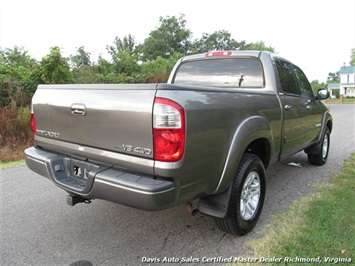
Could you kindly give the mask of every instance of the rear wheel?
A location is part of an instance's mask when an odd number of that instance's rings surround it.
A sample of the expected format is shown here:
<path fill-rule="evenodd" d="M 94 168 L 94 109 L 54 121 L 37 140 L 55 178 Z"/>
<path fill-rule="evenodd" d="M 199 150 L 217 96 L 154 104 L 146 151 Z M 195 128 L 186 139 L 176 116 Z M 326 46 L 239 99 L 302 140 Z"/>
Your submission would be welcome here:
<path fill-rule="evenodd" d="M 310 164 L 314 165 L 318 165 L 320 166 L 325 164 L 327 160 L 329 152 L 330 140 L 330 131 L 327 127 L 326 130 L 324 134 L 320 143 L 314 146 L 308 154 L 308 160 Z"/>
<path fill-rule="evenodd" d="M 253 229 L 258 220 L 261 213 L 265 196 L 265 171 L 263 163 L 258 156 L 249 153 L 245 153 L 242 158 L 232 184 L 232 189 L 227 214 L 225 218 L 215 218 L 217 226 L 222 230 L 229 233 L 237 235 L 245 235 Z"/>

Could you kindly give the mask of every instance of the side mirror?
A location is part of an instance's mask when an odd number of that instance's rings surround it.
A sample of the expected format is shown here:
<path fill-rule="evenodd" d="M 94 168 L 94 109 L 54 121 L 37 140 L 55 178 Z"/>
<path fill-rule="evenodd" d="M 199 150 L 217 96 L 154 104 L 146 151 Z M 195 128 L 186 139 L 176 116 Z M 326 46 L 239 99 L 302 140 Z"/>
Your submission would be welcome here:
<path fill-rule="evenodd" d="M 326 89 L 319 89 L 317 94 L 317 98 L 320 100 L 325 100 L 329 98 L 330 94 L 328 90 Z"/>

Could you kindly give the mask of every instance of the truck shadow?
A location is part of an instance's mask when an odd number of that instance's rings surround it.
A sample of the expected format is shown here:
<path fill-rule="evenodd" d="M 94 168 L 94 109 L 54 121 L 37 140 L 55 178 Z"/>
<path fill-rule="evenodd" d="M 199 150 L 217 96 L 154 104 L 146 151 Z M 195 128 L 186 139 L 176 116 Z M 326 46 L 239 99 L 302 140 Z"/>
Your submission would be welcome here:
<path fill-rule="evenodd" d="M 80 241 L 88 242 L 95 247 L 105 242 L 105 249 L 110 251 L 111 256 L 108 263 L 139 262 L 147 258 L 161 258 L 174 256 L 178 258 L 189 256 L 196 257 L 213 253 L 219 256 L 225 257 L 241 255 L 248 251 L 247 242 L 251 239 L 261 236 L 259 232 L 262 227 L 270 222 L 272 216 L 284 211 L 297 199 L 312 192 L 314 184 L 329 181 L 329 167 L 315 167 L 308 163 L 306 154 L 302 152 L 271 166 L 267 171 L 267 192 L 263 212 L 257 225 L 253 231 L 246 236 L 240 237 L 230 235 L 218 230 L 214 222 L 213 218 L 200 214 L 193 216 L 189 215 L 183 207 L 179 207 L 157 212 L 148 212 L 134 209 L 103 201 L 96 200 L 89 206 L 75 206 L 83 211 L 74 211 L 69 216 L 77 220 L 85 221 L 85 227 L 91 229 L 84 234 L 78 234 Z M 85 230 L 79 227 L 72 230 Z"/>

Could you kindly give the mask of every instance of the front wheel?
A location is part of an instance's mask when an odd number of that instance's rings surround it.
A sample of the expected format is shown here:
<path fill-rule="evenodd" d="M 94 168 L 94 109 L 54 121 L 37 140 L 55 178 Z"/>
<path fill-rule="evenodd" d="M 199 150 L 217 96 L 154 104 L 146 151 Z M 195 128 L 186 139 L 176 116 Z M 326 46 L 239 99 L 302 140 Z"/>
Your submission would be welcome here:
<path fill-rule="evenodd" d="M 266 184 L 265 179 L 265 171 L 263 163 L 258 156 L 249 153 L 245 153 L 242 158 L 232 184 L 232 189 L 229 201 L 229 205 L 226 217 L 224 218 L 215 218 L 217 226 L 222 230 L 229 233 L 242 236 L 246 234 L 252 230 L 257 222 L 261 213 L 264 201 Z"/>
<path fill-rule="evenodd" d="M 312 150 L 308 152 L 307 157 L 308 155 L 308 160 L 310 164 L 320 166 L 325 164 L 327 160 L 329 152 L 330 142 L 330 131 L 327 127 L 326 130 L 324 134 L 320 143 L 314 146 Z"/>

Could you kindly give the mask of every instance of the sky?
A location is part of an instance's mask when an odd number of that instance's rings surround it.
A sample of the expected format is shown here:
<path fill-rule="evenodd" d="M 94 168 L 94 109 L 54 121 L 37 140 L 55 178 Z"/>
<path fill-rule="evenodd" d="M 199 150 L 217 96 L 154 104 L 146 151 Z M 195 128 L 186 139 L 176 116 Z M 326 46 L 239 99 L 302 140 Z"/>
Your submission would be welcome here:
<path fill-rule="evenodd" d="M 186 28 L 192 31 L 194 40 L 201 38 L 203 33 L 212 33 L 219 30 L 225 30 L 231 33 L 234 40 L 250 42 L 264 41 L 266 45 L 274 47 L 278 55 L 287 59 L 302 68 L 310 81 L 317 80 L 321 82 L 326 81 L 329 72 L 337 72 L 344 64 L 349 65 L 351 49 L 355 47 L 355 0 L 193 0 L 49 0 L 0 0 L 0 47 L 3 49 L 17 46 L 25 48 L 31 56 L 39 60 L 50 52 L 50 47 L 59 46 L 64 56 L 75 54 L 77 48 L 84 46 L 86 51 L 91 53 L 91 60 L 95 62 L 100 54 L 105 58 L 109 58 L 105 47 L 112 44 L 116 36 L 122 38 L 128 34 L 133 35 L 138 43 L 142 43 L 159 24 L 159 17 L 174 16 L 178 17 L 183 13 L 187 22 Z"/>

